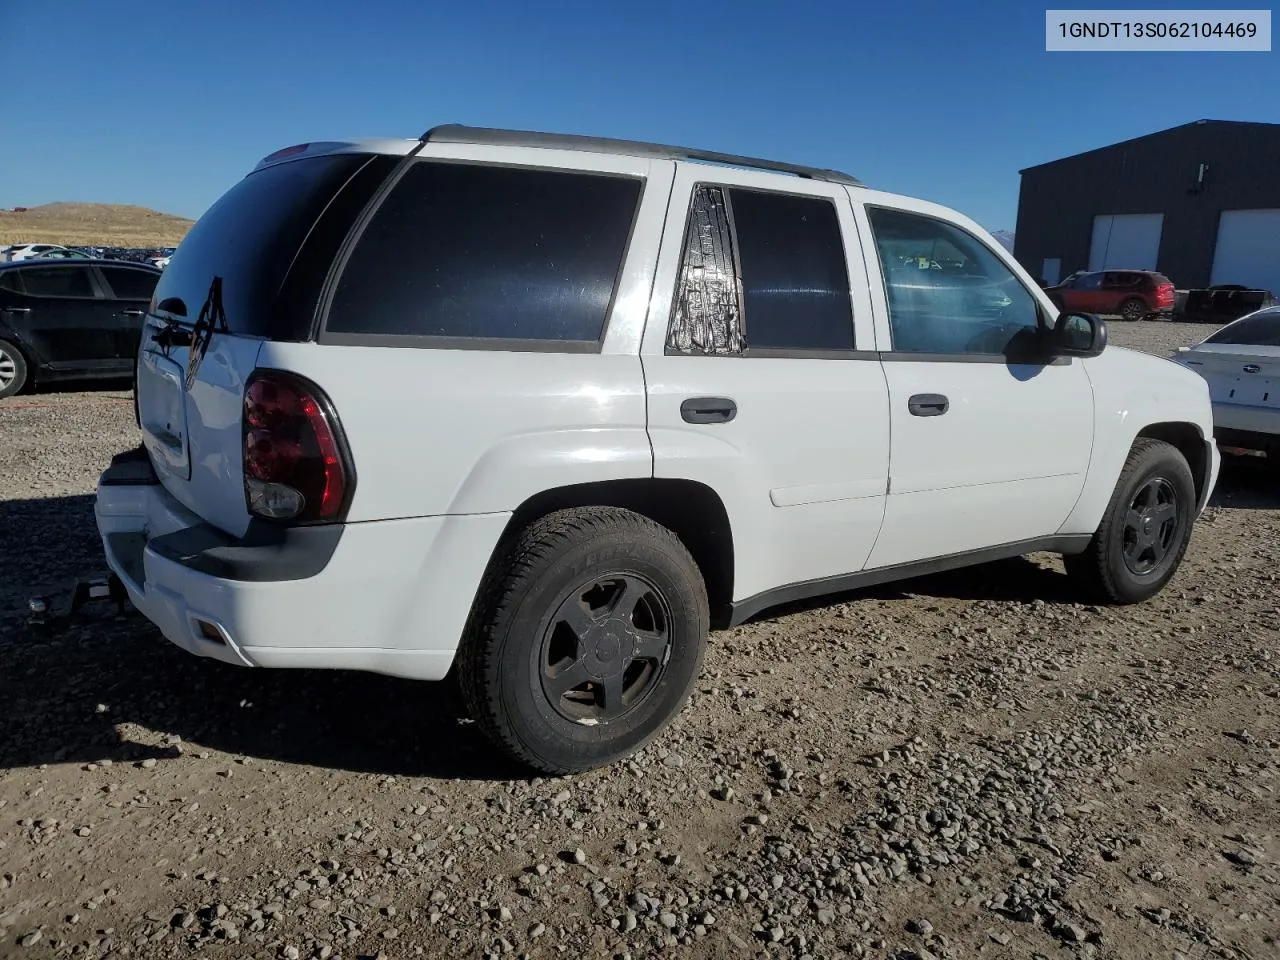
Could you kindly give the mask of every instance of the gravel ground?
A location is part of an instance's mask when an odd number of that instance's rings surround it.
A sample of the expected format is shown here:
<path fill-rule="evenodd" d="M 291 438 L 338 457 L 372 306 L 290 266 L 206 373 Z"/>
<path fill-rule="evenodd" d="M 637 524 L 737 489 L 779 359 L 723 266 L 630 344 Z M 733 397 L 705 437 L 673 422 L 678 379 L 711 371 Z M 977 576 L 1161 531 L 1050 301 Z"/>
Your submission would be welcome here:
<path fill-rule="evenodd" d="M 1034 557 L 874 590 L 826 606 L 793 607 L 712 637 L 704 675 L 689 710 L 635 761 L 574 779 L 529 779 L 502 767 L 438 687 L 361 674 L 249 671 L 185 656 L 138 618 L 89 622 L 42 641 L 25 634 L 20 615 L 32 589 L 101 565 L 90 505 L 95 478 L 113 453 L 136 443 L 128 392 L 108 391 L 32 395 L 0 402 L 0 515 L 8 548 L 0 562 L 0 956 L 353 958 L 360 957 L 1058 957 L 1260 958 L 1280 956 L 1280 494 L 1274 481 L 1240 468 L 1227 470 L 1177 579 L 1158 599 L 1133 609 L 1077 605 L 1055 559 Z M 1112 342 L 1164 354 L 1210 330 L 1167 323 L 1112 324 Z"/>

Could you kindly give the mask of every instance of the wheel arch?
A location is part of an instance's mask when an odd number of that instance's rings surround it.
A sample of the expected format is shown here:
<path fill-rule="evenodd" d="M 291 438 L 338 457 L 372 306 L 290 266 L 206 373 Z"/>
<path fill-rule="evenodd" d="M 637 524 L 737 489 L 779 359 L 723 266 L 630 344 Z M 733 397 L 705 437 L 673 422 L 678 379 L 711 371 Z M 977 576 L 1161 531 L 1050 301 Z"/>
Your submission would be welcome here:
<path fill-rule="evenodd" d="M 1206 439 L 1197 425 L 1183 421 L 1170 421 L 1150 424 L 1142 428 L 1134 439 L 1147 438 L 1168 443 L 1182 454 L 1190 467 L 1195 485 L 1198 506 L 1203 506 L 1206 499 L 1212 466 Z"/>
<path fill-rule="evenodd" d="M 544 490 L 529 497 L 513 512 L 494 551 L 495 558 L 514 535 L 535 521 L 555 511 L 574 507 L 605 506 L 631 510 L 660 524 L 676 534 L 692 555 L 705 581 L 714 629 L 721 629 L 728 625 L 733 597 L 734 567 L 733 537 L 727 510 L 718 494 L 706 484 L 686 479 L 646 478 L 577 483 Z"/>

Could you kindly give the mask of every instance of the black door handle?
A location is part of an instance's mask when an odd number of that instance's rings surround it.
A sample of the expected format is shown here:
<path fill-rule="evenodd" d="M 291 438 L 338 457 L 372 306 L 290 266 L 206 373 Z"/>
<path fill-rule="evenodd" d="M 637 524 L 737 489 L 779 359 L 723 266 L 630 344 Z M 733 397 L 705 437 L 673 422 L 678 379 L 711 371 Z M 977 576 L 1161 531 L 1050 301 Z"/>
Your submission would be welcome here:
<path fill-rule="evenodd" d="M 680 407 L 681 415 L 684 421 L 690 423 L 728 423 L 736 417 L 737 409 L 736 403 L 731 398 L 713 397 L 699 397 L 685 400 Z"/>
<path fill-rule="evenodd" d="M 138 309 L 126 309 L 117 313 L 116 316 L 121 317 L 140 317 L 145 316 L 145 311 Z"/>
<path fill-rule="evenodd" d="M 949 401 L 946 396 L 938 394 L 918 394 L 910 397 L 908 403 L 909 412 L 915 416 L 937 416 L 945 414 L 949 408 Z"/>
<path fill-rule="evenodd" d="M 7 307 L 3 308 L 0 308 L 0 312 L 20 314 L 28 314 L 31 312 L 31 308 L 27 307 Z"/>

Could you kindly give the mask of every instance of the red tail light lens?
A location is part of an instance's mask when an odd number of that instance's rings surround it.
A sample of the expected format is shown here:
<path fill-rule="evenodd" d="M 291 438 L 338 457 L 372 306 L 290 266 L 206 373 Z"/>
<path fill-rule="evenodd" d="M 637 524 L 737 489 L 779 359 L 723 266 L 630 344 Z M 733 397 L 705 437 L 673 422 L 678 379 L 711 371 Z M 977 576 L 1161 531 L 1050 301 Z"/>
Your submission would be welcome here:
<path fill-rule="evenodd" d="M 244 452 L 243 469 L 247 508 L 252 514 L 269 519 L 297 522 L 322 522 L 340 520 L 344 515 L 354 483 L 354 475 L 338 419 L 330 403 L 318 387 L 296 374 L 268 370 L 256 372 L 247 386 L 244 399 L 242 427 Z"/>

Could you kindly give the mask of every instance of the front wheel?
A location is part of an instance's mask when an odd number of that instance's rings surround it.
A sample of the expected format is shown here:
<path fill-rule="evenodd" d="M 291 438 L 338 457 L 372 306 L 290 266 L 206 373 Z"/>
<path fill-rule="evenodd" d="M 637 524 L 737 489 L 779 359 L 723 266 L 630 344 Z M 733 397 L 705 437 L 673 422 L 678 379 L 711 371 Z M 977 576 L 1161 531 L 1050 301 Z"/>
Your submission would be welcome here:
<path fill-rule="evenodd" d="M 593 507 L 558 511 L 535 521 L 513 538 L 485 578 L 459 651 L 458 674 L 467 710 L 490 739 L 511 758 L 544 773 L 563 774 L 601 767 L 635 752 L 662 730 L 684 705 L 701 665 L 709 626 L 709 606 L 700 569 L 677 536 L 668 529 L 634 512 L 615 508 Z"/>
<path fill-rule="evenodd" d="M 17 347 L 5 340 L 0 340 L 0 398 L 11 396 L 20 392 L 26 384 L 28 373 L 27 365 L 24 357 Z"/>
<path fill-rule="evenodd" d="M 1068 574 L 1093 598 L 1121 605 L 1143 602 L 1160 592 L 1177 571 L 1189 543 L 1197 506 L 1194 480 L 1186 460 L 1179 450 L 1166 442 L 1140 437 L 1131 449 L 1103 519 L 1084 553 L 1063 558 Z"/>

